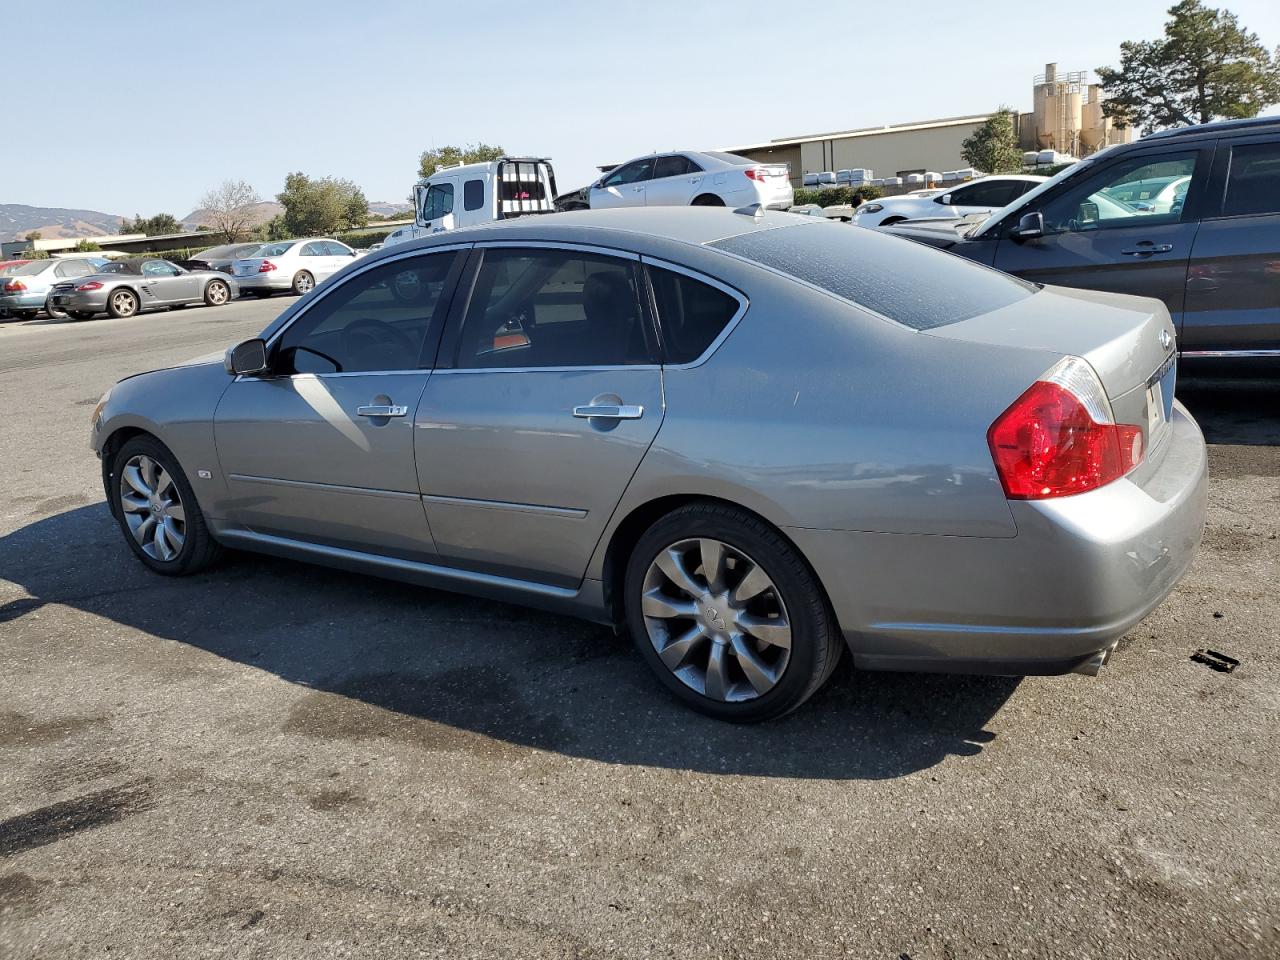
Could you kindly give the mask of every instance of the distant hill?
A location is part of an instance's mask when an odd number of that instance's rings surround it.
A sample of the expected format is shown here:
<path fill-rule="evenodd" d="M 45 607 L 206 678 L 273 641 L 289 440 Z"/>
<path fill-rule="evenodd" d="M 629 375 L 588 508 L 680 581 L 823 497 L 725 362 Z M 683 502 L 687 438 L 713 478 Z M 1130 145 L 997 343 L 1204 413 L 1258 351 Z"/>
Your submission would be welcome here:
<path fill-rule="evenodd" d="M 411 216 L 413 211 L 413 207 L 410 203 L 404 202 L 369 202 L 369 212 L 372 214 L 378 214 L 387 217 L 400 214 L 407 216 Z"/>
<path fill-rule="evenodd" d="M 283 213 L 284 209 L 281 204 L 271 201 L 264 201 L 253 206 L 251 226 L 263 225 L 277 215 Z M 210 225 L 209 220 L 210 215 L 208 209 L 196 209 L 180 220 L 183 226 L 193 230 L 202 225 Z"/>
<path fill-rule="evenodd" d="M 23 239 L 32 231 L 37 231 L 46 239 L 90 237 L 117 233 L 122 221 L 120 216 L 95 211 L 79 209 L 37 207 L 20 204 L 0 204 L 0 240 L 7 241 Z"/>

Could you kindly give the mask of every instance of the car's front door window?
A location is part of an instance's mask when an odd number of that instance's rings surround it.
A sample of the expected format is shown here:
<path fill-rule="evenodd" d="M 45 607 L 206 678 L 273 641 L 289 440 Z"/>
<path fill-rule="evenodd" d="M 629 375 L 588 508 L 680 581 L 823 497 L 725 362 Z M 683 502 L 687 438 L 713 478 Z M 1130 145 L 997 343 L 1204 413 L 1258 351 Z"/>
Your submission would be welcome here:
<path fill-rule="evenodd" d="M 454 200 L 454 188 L 452 183 L 438 183 L 430 185 L 423 204 L 422 217 L 423 221 L 433 221 L 453 212 Z"/>
<path fill-rule="evenodd" d="M 1057 196 L 1047 200 L 1041 208 L 1047 232 L 1082 232 L 1134 225 L 1176 223 L 1182 219 L 1187 189 L 1196 170 L 1198 150 L 1157 155 L 1139 156 L 1108 166 Z M 1159 201 L 1163 191 L 1169 198 L 1165 203 Z M 1176 193 L 1180 182 L 1186 184 L 1181 193 Z"/>
<path fill-rule="evenodd" d="M 652 176 L 654 163 L 652 158 L 646 158 L 625 164 L 607 176 L 601 185 L 606 188 L 649 180 Z"/>
<path fill-rule="evenodd" d="M 349 278 L 320 300 L 283 333 L 274 351 L 273 372 L 282 375 L 305 373 L 320 374 L 412 369 L 424 362 L 424 347 L 435 344 L 441 320 L 442 296 L 456 253 L 449 251 L 394 261 Z"/>

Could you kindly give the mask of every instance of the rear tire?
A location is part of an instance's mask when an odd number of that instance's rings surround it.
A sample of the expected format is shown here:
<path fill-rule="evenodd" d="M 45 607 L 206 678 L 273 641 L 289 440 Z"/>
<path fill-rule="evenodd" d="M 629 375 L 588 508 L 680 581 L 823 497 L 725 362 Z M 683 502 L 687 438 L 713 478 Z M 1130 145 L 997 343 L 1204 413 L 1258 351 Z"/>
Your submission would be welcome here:
<path fill-rule="evenodd" d="M 140 305 L 137 295 L 125 288 L 121 288 L 114 291 L 108 296 L 107 309 L 110 316 L 114 318 L 125 318 L 133 316 L 137 313 Z"/>
<path fill-rule="evenodd" d="M 641 537 L 628 560 L 623 587 L 626 621 L 638 650 L 666 688 L 686 704 L 704 714 L 729 722 L 755 722 L 777 718 L 799 707 L 829 678 L 841 655 L 844 641 L 823 591 L 802 556 L 776 530 L 756 516 L 727 505 L 701 503 L 684 506 L 661 518 Z M 703 543 L 711 543 L 720 569 L 708 578 Z M 672 549 L 679 560 L 672 566 Z"/>
<path fill-rule="evenodd" d="M 294 277 L 292 283 L 292 290 L 294 294 L 299 296 L 304 295 L 314 289 L 315 283 L 313 275 L 309 272 L 304 270 L 298 272 Z"/>
<path fill-rule="evenodd" d="M 128 440 L 116 453 L 112 461 L 111 494 L 113 509 L 126 542 L 135 555 L 152 571 L 168 576 L 180 576 L 194 574 L 208 567 L 221 555 L 222 549 L 210 534 L 190 484 L 173 454 L 153 436 L 141 435 Z M 158 527 L 165 531 L 157 536 Z"/>
<path fill-rule="evenodd" d="M 230 301 L 230 288 L 224 281 L 214 279 L 210 281 L 205 288 L 203 297 L 204 303 L 208 306 L 221 306 Z"/>
<path fill-rule="evenodd" d="M 696 206 L 721 207 L 725 206 L 723 199 L 716 195 L 712 194 L 704 194 L 697 197 L 693 200 L 691 205 Z"/>
<path fill-rule="evenodd" d="M 46 301 L 44 309 L 47 316 L 53 319 L 65 319 L 68 315 L 67 311 L 53 305 L 52 301 Z"/>
<path fill-rule="evenodd" d="M 69 316 L 73 319 L 79 321 L 86 321 L 91 319 L 96 315 L 92 312 L 88 311 L 69 311 Z"/>

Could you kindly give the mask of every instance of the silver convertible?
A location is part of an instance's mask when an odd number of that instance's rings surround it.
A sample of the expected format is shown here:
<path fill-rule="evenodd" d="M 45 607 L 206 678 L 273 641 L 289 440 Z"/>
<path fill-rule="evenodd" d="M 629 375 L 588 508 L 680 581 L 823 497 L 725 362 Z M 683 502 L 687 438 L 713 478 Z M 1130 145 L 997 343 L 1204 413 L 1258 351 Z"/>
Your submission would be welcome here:
<path fill-rule="evenodd" d="M 143 310 L 165 307 L 177 307 L 200 303 L 210 306 L 223 306 L 236 296 L 238 291 L 236 282 L 225 274 L 209 270 L 189 270 L 164 260 L 138 258 L 118 260 L 101 267 L 97 273 L 74 280 L 55 283 L 49 295 L 49 302 L 56 310 L 64 311 L 74 319 L 85 320 L 104 312 L 114 318 L 130 317 Z"/>
<path fill-rule="evenodd" d="M 1206 452 L 1198 426 L 1174 397 L 1173 326 L 1159 301 L 1038 286 L 906 240 L 810 218 L 743 210 L 650 208 L 560 214 L 487 225 L 390 248 L 356 262 L 292 305 L 260 335 L 212 359 L 126 378 L 101 399 L 91 424 L 109 505 L 132 552 L 158 574 L 193 574 L 231 546 L 576 614 L 627 629 L 663 684 L 695 709 L 730 721 L 765 720 L 797 707 L 826 681 L 846 645 L 859 668 L 1036 674 L 1096 673 L 1126 633 L 1176 585 L 1199 546 L 1206 501 Z"/>

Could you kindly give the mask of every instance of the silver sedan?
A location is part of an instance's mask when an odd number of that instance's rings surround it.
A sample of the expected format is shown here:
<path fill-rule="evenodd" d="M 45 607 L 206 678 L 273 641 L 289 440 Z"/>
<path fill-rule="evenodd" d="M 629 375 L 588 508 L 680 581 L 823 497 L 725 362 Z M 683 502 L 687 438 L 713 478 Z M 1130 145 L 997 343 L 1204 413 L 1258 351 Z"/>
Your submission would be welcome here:
<path fill-rule="evenodd" d="M 1206 456 L 1199 428 L 1174 397 L 1173 324 L 1159 301 L 1036 286 L 913 243 L 812 218 L 703 209 L 646 208 L 527 218 L 397 246 L 352 264 L 224 356 L 122 380 L 97 406 L 91 428 L 110 508 L 137 559 L 159 574 L 194 574 L 231 546 L 571 613 L 627 629 L 663 685 L 696 709 L 730 721 L 767 720 L 797 707 L 828 678 L 846 646 L 858 668 L 1095 675 L 1119 642 L 1178 582 L 1198 547 L 1205 510 Z"/>

